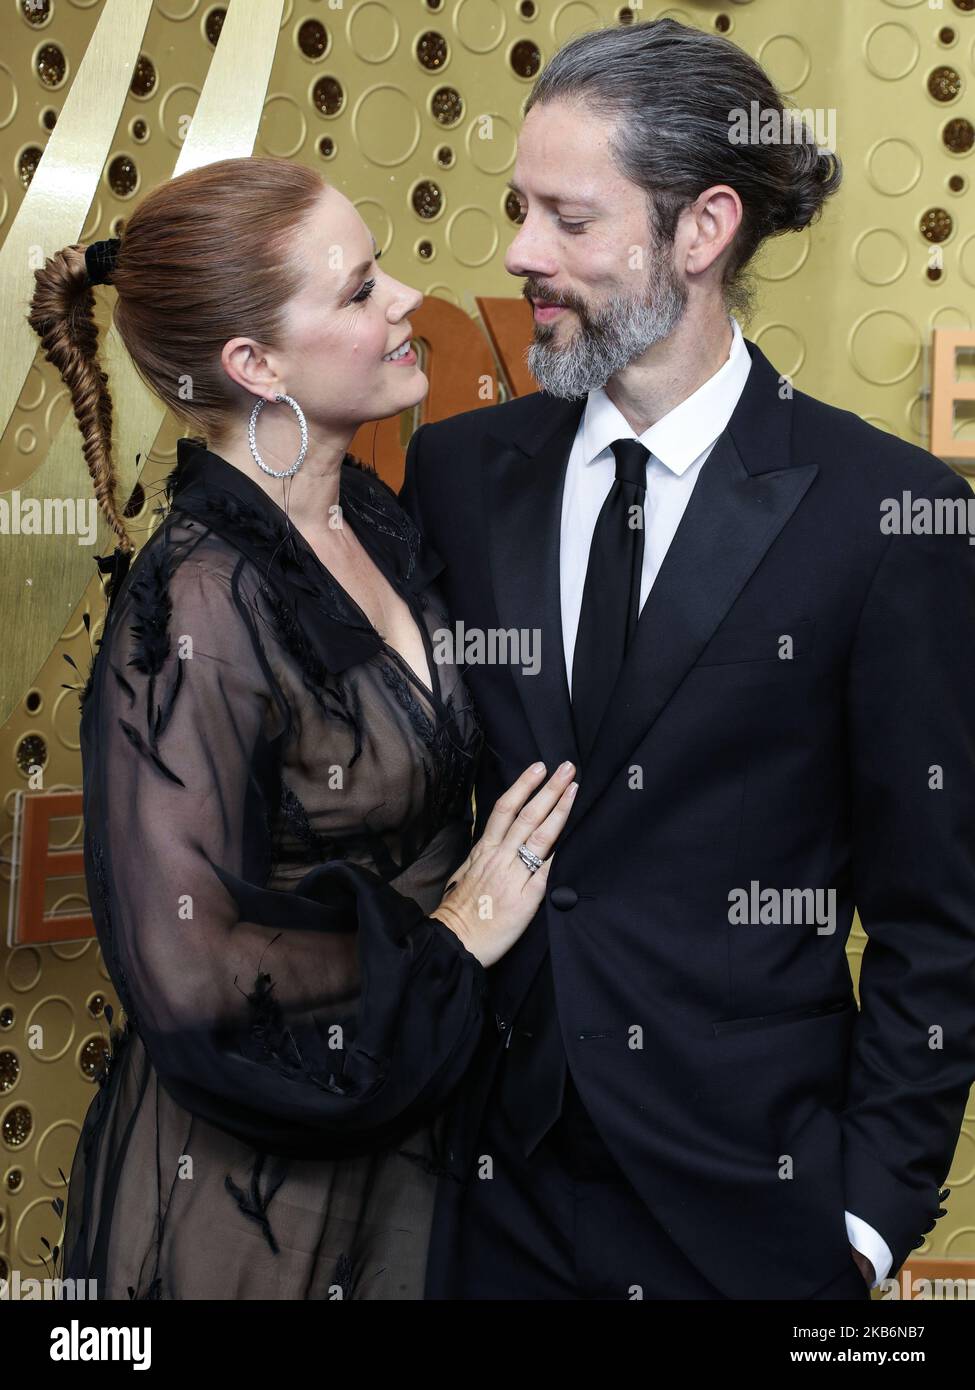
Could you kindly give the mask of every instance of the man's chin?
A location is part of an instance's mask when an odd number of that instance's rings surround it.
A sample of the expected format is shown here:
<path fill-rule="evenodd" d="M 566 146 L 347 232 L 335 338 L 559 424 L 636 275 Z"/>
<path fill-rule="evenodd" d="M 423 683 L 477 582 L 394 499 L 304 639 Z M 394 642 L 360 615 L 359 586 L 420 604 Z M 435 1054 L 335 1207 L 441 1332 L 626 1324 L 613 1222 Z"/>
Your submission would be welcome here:
<path fill-rule="evenodd" d="M 568 401 L 584 399 L 590 391 L 597 388 L 597 383 L 586 384 L 565 382 L 533 370 L 529 366 L 529 372 L 541 392 L 555 398 Z"/>

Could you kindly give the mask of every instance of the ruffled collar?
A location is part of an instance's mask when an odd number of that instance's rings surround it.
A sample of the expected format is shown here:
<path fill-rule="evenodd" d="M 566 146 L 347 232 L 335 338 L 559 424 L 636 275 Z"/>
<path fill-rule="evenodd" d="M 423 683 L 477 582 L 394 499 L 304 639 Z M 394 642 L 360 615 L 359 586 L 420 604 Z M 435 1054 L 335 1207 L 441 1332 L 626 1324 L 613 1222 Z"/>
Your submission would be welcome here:
<path fill-rule="evenodd" d="M 343 514 L 349 516 L 357 536 L 374 559 L 381 557 L 385 568 L 392 571 L 401 586 L 419 594 L 445 566 L 442 560 L 422 538 L 419 530 L 376 471 L 347 453 L 341 468 L 339 503 Z M 177 442 L 177 464 L 165 482 L 167 495 L 187 511 L 210 491 L 233 495 L 248 507 L 259 509 L 279 535 L 321 562 L 287 518 L 283 509 L 254 480 L 193 437 L 181 437 Z"/>
<path fill-rule="evenodd" d="M 363 611 L 335 580 L 280 507 L 255 481 L 193 437 L 178 439 L 176 465 L 165 481 L 165 491 L 173 509 L 189 513 L 255 562 L 265 582 L 277 588 L 312 636 L 332 672 L 339 672 L 368 659 L 383 647 L 382 640 Z M 339 497 L 342 514 L 381 571 L 403 597 L 420 596 L 445 564 L 423 540 L 417 527 L 376 472 L 347 454 L 341 469 Z M 111 569 L 117 584 L 124 577 L 113 564 Z M 110 560 L 98 560 L 103 572 L 109 572 Z"/>

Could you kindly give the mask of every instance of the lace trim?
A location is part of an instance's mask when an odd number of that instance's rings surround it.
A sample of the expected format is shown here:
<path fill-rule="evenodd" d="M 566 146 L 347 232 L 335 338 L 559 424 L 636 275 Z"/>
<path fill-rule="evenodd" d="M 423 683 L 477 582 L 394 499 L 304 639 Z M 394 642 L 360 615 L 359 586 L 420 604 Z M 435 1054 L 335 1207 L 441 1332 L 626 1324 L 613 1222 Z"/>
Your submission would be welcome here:
<path fill-rule="evenodd" d="M 399 669 L 390 662 L 385 660 L 380 663 L 383 677 L 388 687 L 392 690 L 401 706 L 408 713 L 412 727 L 428 748 L 432 747 L 435 737 L 435 727 L 413 693 L 410 681 Z"/>
<path fill-rule="evenodd" d="M 291 831 L 295 838 L 316 861 L 322 863 L 332 860 L 345 860 L 353 855 L 367 859 L 374 871 L 387 882 L 403 872 L 403 865 L 395 861 L 381 835 L 367 830 L 337 838 L 328 837 L 315 830 L 311 823 L 306 809 L 298 796 L 282 779 L 279 803 L 279 826 L 282 821 Z M 304 865 L 309 862 L 308 854 L 288 856 L 277 842 L 275 847 L 278 865 L 292 861 Z"/>
<path fill-rule="evenodd" d="M 390 662 L 382 662 L 382 673 L 385 681 L 409 716 L 411 724 L 426 746 L 433 765 L 433 776 L 427 766 L 427 798 L 431 808 L 433 825 L 437 829 L 461 812 L 470 794 L 473 769 L 483 741 L 483 731 L 472 704 L 465 705 L 464 712 L 470 716 L 472 727 L 467 745 L 458 742 L 461 727 L 457 710 L 450 696 L 444 706 L 448 718 L 435 725 L 426 714 L 406 676 Z"/>
<path fill-rule="evenodd" d="M 315 830 L 311 825 L 307 810 L 295 792 L 282 780 L 280 793 L 279 810 L 281 816 L 305 850 L 311 852 L 318 861 L 323 862 L 331 859 L 343 857 L 338 851 L 338 843 Z"/>
<path fill-rule="evenodd" d="M 420 532 L 410 516 L 403 510 L 391 488 L 379 476 L 374 467 L 368 465 L 351 455 L 347 455 L 345 460 L 366 476 L 366 498 L 361 500 L 354 497 L 347 497 L 342 505 L 380 533 L 395 539 L 406 547 L 407 555 L 405 577 L 407 581 L 413 577 L 421 543 Z"/>
<path fill-rule="evenodd" d="M 446 707 L 450 716 L 450 723 L 441 725 L 437 730 L 434 751 L 438 774 L 434 795 L 434 814 L 442 824 L 460 814 L 465 804 L 469 804 L 473 780 L 473 771 L 482 747 L 484 735 L 472 703 L 463 708 L 471 720 L 471 728 L 467 744 L 458 744 L 453 735 L 453 730 L 460 730 L 460 723 L 452 699 L 448 699 Z"/>

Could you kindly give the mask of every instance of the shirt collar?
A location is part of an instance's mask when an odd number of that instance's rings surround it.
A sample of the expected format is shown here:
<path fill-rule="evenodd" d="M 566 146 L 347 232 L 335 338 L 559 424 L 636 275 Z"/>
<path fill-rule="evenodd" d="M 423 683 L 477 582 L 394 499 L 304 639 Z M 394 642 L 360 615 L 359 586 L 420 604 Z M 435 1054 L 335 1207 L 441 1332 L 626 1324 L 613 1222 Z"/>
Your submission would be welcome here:
<path fill-rule="evenodd" d="M 729 316 L 733 335 L 728 357 L 719 370 L 690 395 L 638 437 L 602 387 L 591 391 L 583 414 L 581 439 L 584 465 L 592 464 L 618 438 L 636 438 L 673 473 L 679 476 L 714 442 L 726 427 L 744 387 L 751 365 L 751 359 L 735 316 Z"/>

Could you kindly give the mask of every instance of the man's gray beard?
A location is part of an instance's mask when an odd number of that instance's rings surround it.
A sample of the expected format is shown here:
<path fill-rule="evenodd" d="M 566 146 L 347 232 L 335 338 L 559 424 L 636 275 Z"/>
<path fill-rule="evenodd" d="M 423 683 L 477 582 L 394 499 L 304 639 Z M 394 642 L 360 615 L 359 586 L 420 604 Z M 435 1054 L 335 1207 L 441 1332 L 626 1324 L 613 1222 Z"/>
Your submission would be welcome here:
<path fill-rule="evenodd" d="M 583 398 L 590 391 L 602 387 L 654 344 L 668 337 L 680 321 L 686 306 L 688 289 L 667 264 L 661 264 L 645 298 L 637 300 L 617 295 L 594 313 L 589 313 L 585 322 L 578 314 L 575 330 L 564 346 L 553 342 L 559 327 L 555 323 L 551 329 L 553 341 L 533 341 L 526 354 L 526 364 L 541 390 L 553 396 L 566 399 Z"/>

